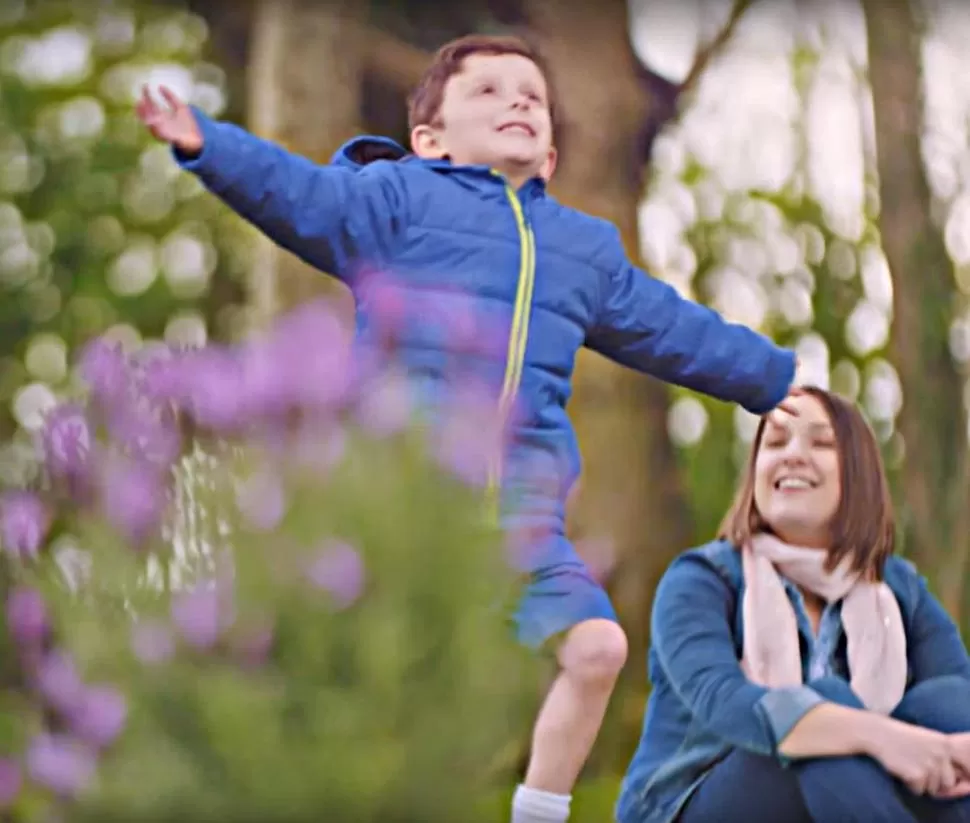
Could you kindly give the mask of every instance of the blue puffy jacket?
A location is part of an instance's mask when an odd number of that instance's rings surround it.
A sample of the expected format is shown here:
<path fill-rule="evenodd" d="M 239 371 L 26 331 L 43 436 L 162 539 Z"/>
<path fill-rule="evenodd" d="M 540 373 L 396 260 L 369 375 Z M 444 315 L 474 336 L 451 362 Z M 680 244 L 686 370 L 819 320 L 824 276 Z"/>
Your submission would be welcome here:
<path fill-rule="evenodd" d="M 229 124 L 215 122 L 196 110 L 205 145 L 199 157 L 177 159 L 225 203 L 274 241 L 311 265 L 346 282 L 357 297 L 358 335 L 366 339 L 370 333 L 368 291 L 357 288 L 364 270 L 388 271 L 417 299 L 436 296 L 422 303 L 428 313 L 402 330 L 400 354 L 410 373 L 433 394 L 441 391 L 462 356 L 461 371 L 502 389 L 502 399 L 517 398 L 515 440 L 499 471 L 501 483 L 534 506 L 535 513 L 561 521 L 565 497 L 580 472 L 579 451 L 566 411 L 576 354 L 584 345 L 623 365 L 764 414 L 784 398 L 794 377 L 795 356 L 748 328 L 728 323 L 710 309 L 680 297 L 674 289 L 631 265 L 614 225 L 559 204 L 536 178 L 517 191 L 489 168 L 418 159 L 387 138 L 356 138 L 339 150 L 329 165 L 319 165 Z M 450 314 L 470 307 L 508 340 L 497 357 L 456 353 L 442 334 Z M 529 480 L 518 483 L 527 464 Z"/>

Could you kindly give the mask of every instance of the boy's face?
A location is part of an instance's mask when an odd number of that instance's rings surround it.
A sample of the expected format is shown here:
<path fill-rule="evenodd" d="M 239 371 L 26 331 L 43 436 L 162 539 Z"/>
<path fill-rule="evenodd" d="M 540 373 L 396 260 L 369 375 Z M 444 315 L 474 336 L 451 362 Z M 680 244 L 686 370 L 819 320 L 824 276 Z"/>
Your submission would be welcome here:
<path fill-rule="evenodd" d="M 449 157 L 457 165 L 487 165 L 506 175 L 512 181 L 519 184 L 534 176 L 550 177 L 555 163 L 547 84 L 538 66 L 527 58 L 517 55 L 494 55 L 472 54 L 464 60 L 462 71 L 452 76 L 445 86 L 441 108 L 435 124 L 417 127 L 412 134 L 412 144 L 416 155 L 427 158 Z"/>

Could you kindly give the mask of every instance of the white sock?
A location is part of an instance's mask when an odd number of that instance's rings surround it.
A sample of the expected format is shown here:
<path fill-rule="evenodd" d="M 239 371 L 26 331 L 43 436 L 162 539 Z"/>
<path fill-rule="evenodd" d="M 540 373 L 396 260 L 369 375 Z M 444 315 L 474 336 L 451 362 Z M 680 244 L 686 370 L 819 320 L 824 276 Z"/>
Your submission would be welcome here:
<path fill-rule="evenodd" d="M 511 823 L 567 823 L 570 811 L 571 796 L 553 793 L 530 788 L 523 785 L 519 785 L 513 798 Z"/>

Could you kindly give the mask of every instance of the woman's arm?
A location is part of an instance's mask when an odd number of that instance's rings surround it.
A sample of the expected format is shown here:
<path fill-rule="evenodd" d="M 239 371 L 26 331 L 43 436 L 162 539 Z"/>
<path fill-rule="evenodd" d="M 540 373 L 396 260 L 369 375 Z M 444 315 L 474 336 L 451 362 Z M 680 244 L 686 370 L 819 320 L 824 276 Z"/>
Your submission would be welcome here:
<path fill-rule="evenodd" d="M 872 712 L 843 706 L 833 703 L 823 703 L 803 716 L 779 745 L 777 753 L 786 758 L 795 759 L 865 755 L 879 762 L 887 772 L 904 783 L 915 794 L 947 795 L 957 787 L 961 796 L 970 792 L 965 781 L 957 782 L 962 775 L 962 764 L 958 755 L 959 746 L 948 735 L 909 724 Z"/>
<path fill-rule="evenodd" d="M 828 702 L 823 702 L 808 712 L 795 724 L 778 746 L 778 753 L 787 758 L 796 759 L 861 755 L 872 755 L 880 736 L 881 727 L 886 723 L 887 718 L 868 712 Z"/>
<path fill-rule="evenodd" d="M 680 700 L 705 728 L 732 746 L 763 755 L 777 754 L 779 744 L 808 713 L 823 703 L 823 698 L 808 686 L 768 689 L 747 680 L 737 658 L 731 627 L 733 621 L 736 595 L 725 580 L 700 556 L 688 553 L 675 560 L 660 582 L 655 598 L 652 617 L 653 648 L 659 663 Z"/>
<path fill-rule="evenodd" d="M 915 583 L 917 590 L 916 605 L 912 614 L 907 638 L 909 663 L 912 673 L 912 685 L 932 678 L 949 675 L 956 675 L 966 678 L 968 682 L 967 698 L 970 699 L 970 659 L 958 628 L 937 598 L 930 592 L 923 577 L 918 574 L 914 567 L 910 566 L 910 572 L 916 578 Z"/>

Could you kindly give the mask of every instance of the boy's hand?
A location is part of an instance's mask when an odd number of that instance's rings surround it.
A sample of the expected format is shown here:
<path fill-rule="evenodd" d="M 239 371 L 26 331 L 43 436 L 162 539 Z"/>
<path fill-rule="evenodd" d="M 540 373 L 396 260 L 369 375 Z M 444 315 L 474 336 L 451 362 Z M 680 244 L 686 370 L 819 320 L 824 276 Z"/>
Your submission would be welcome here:
<path fill-rule="evenodd" d="M 799 416 L 800 412 L 792 402 L 792 398 L 799 397 L 805 393 L 802 389 L 795 387 L 790 390 L 786 398 L 777 405 L 776 410 L 794 416 Z"/>
<path fill-rule="evenodd" d="M 165 86 L 161 86 L 159 90 L 162 96 L 168 104 L 167 108 L 159 105 L 153 100 L 146 85 L 136 107 L 136 114 L 156 139 L 169 143 L 181 153 L 189 157 L 194 157 L 201 153 L 203 146 L 203 138 L 195 117 L 190 108 Z"/>
<path fill-rule="evenodd" d="M 791 399 L 803 395 L 804 391 L 797 386 L 797 377 L 798 373 L 801 368 L 801 364 L 800 359 L 796 357 L 796 385 L 793 385 L 785 399 L 779 403 L 775 410 L 785 413 L 792 416 L 799 416 L 799 410 L 792 404 Z"/>

